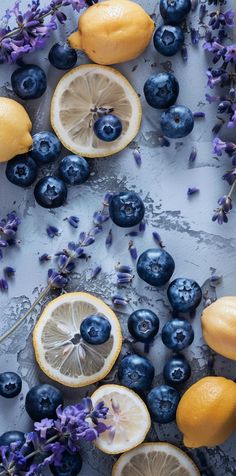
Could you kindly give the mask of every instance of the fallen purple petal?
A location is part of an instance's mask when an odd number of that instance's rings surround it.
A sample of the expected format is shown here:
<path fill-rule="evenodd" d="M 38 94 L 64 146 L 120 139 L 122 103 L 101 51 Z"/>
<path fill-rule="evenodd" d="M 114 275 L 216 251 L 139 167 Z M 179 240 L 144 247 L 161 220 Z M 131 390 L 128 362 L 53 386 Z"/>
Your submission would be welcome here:
<path fill-rule="evenodd" d="M 119 262 L 115 267 L 116 271 L 122 273 L 130 273 L 132 272 L 132 268 L 130 266 L 126 265 L 121 265 Z"/>
<path fill-rule="evenodd" d="M 102 268 L 101 266 L 97 266 L 97 268 L 96 266 L 92 272 L 91 277 L 91 279 L 95 279 L 100 273 L 102 269 Z"/>
<path fill-rule="evenodd" d="M 193 113 L 194 118 L 205 118 L 205 113 L 201 111 L 198 111 Z"/>
<path fill-rule="evenodd" d="M 138 253 L 136 247 L 134 245 L 133 241 L 130 241 L 128 247 L 131 257 L 134 260 L 136 260 L 138 256 Z"/>
<path fill-rule="evenodd" d="M 113 305 L 114 304 L 120 306 L 126 306 L 128 304 L 128 300 L 125 298 L 119 295 L 114 295 L 112 298 Z"/>
<path fill-rule="evenodd" d="M 6 279 L 2 278 L 0 278 L 0 291 L 3 292 L 7 292 L 8 290 L 8 284 Z"/>
<path fill-rule="evenodd" d="M 199 192 L 200 191 L 199 188 L 195 187 L 189 187 L 187 191 L 187 195 L 190 196 L 191 196 Z"/>
<path fill-rule="evenodd" d="M 50 238 L 54 238 L 55 236 L 59 236 L 59 232 L 58 228 L 52 225 L 49 225 L 46 230 L 47 233 Z"/>
<path fill-rule="evenodd" d="M 79 225 L 79 221 L 80 221 L 79 217 L 75 216 L 71 216 L 67 218 L 68 223 L 72 226 L 72 227 L 77 229 Z"/>
<path fill-rule="evenodd" d="M 51 260 L 51 256 L 46 253 L 45 253 L 40 256 L 39 257 L 39 261 L 40 263 L 44 263 L 50 260 Z"/>
<path fill-rule="evenodd" d="M 15 268 L 11 267 L 12 266 L 8 266 L 4 268 L 3 271 L 5 276 L 9 277 L 9 278 L 14 276 L 16 272 Z"/>
<path fill-rule="evenodd" d="M 141 155 L 138 149 L 134 149 L 133 151 L 133 155 L 136 163 L 138 167 L 139 166 L 140 167 L 142 163 L 142 160 Z"/>
<path fill-rule="evenodd" d="M 153 238 L 158 245 L 162 248 L 166 247 L 165 246 L 163 243 L 163 242 L 158 232 L 154 231 L 152 234 Z"/>
<path fill-rule="evenodd" d="M 193 147 L 189 157 L 189 162 L 191 163 L 195 162 L 197 155 L 197 149 L 194 147 Z"/>
<path fill-rule="evenodd" d="M 112 238 L 113 240 L 112 234 L 112 230 L 110 229 L 106 238 L 105 245 L 106 243 L 107 248 L 109 248 L 112 244 Z"/>

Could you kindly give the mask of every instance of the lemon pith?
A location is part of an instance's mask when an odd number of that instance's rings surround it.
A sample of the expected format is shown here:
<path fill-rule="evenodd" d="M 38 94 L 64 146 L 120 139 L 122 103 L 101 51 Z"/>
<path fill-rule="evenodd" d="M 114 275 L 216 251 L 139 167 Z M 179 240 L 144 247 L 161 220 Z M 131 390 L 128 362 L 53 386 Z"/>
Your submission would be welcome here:
<path fill-rule="evenodd" d="M 32 127 L 31 121 L 26 111 L 22 105 L 15 100 L 4 97 L 0 97 L 0 121 L 1 125 L 0 132 L 0 162 L 4 162 L 13 158 L 17 155 L 23 154 L 29 151 L 29 150 L 32 145 L 32 138 L 30 134 Z"/>

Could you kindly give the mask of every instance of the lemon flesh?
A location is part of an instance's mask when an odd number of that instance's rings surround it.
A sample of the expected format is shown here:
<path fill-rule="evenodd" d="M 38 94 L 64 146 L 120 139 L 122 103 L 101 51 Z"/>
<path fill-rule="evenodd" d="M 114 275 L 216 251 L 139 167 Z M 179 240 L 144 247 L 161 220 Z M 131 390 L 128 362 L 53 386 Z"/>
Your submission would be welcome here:
<path fill-rule="evenodd" d="M 5 97 L 0 97 L 0 125 L 1 123 L 0 132 L 0 162 L 4 162 L 9 160 L 18 155 L 26 153 L 32 145 L 32 139 L 30 132 L 32 128 L 32 124 L 28 115 L 23 106 L 16 101 Z"/>
<path fill-rule="evenodd" d="M 120 352 L 122 341 L 121 331 L 119 322 L 113 311 L 99 299 L 87 293 L 69 293 L 63 295 L 49 303 L 36 325 L 33 335 L 33 343 L 37 362 L 44 373 L 54 380 L 70 387 L 80 387 L 91 384 L 98 381 L 106 376 L 113 366 Z M 91 314 L 98 314 L 108 319 L 111 325 L 111 334 L 109 339 L 104 344 L 98 345 L 90 345 L 81 338 L 80 333 L 80 326 L 82 321 Z"/>
<path fill-rule="evenodd" d="M 86 157 L 101 157 L 111 155 L 125 148 L 133 139 L 139 130 L 142 114 L 140 101 L 135 91 L 126 79 L 117 71 L 112 68 L 94 65 L 82 65 L 68 73 L 61 79 L 56 89 L 52 100 L 51 109 L 51 120 L 52 126 L 59 138 L 66 148 L 79 155 Z M 113 114 L 117 115 L 122 122 L 122 133 L 120 137 L 111 143 L 107 143 L 98 139 L 94 133 L 93 126 L 95 115 L 94 111 L 99 108 L 104 108 L 107 110 L 111 110 Z"/>
<path fill-rule="evenodd" d="M 197 468 L 191 459 L 182 451 L 178 448 L 168 443 L 144 443 L 138 447 L 122 455 L 115 464 L 112 472 L 112 476 L 190 476 L 201 476 Z"/>
<path fill-rule="evenodd" d="M 151 422 L 148 410 L 142 399 L 133 391 L 125 387 L 118 385 L 104 385 L 94 392 L 91 398 L 94 405 L 102 401 L 109 409 L 105 425 L 110 426 L 110 429 L 100 435 L 96 442 L 96 446 L 103 452 L 111 454 L 118 454 L 127 451 L 143 442 L 150 427 Z"/>

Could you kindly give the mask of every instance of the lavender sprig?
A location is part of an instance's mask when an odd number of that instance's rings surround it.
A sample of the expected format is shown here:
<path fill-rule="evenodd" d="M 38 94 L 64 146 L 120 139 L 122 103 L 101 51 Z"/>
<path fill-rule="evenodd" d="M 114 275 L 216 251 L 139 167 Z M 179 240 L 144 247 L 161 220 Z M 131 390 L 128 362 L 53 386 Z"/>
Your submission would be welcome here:
<path fill-rule="evenodd" d="M 18 228 L 21 222 L 20 218 L 16 214 L 14 211 L 10 213 L 4 218 L 0 218 L 0 260 L 4 259 L 3 258 L 3 252 L 2 250 L 10 247 L 20 243 L 20 241 L 16 239 Z M 0 292 L 8 292 L 8 282 L 6 278 L 12 277 L 15 272 L 13 267 L 8 266 L 4 268 L 3 272 L 5 277 L 0 279 Z"/>

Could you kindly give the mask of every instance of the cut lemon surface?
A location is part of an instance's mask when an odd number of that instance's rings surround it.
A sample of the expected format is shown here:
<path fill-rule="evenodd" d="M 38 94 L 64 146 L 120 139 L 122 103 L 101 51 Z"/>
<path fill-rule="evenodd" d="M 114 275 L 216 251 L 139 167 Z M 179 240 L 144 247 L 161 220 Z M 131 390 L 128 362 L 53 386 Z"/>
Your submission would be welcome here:
<path fill-rule="evenodd" d="M 53 128 L 65 147 L 74 153 L 86 157 L 102 157 L 111 155 L 118 152 L 126 147 L 135 137 L 140 127 L 142 113 L 140 100 L 133 88 L 125 77 L 114 68 L 92 64 L 82 65 L 65 74 L 59 82 L 54 93 L 51 105 L 51 123 Z M 94 121 L 98 116 L 96 112 L 99 109 L 104 111 L 104 109 L 119 117 L 122 123 L 122 132 L 118 139 L 109 143 L 98 139 L 93 130 L 93 125 Z"/>
<path fill-rule="evenodd" d="M 150 428 L 151 422 L 148 410 L 142 399 L 133 391 L 125 387 L 118 385 L 106 385 L 102 386 L 94 392 L 91 398 L 94 406 L 102 400 L 109 409 L 109 410 L 105 424 L 111 428 L 100 435 L 96 442 L 96 446 L 103 452 L 111 454 L 117 454 L 122 453 L 131 449 L 143 442 Z"/>
<path fill-rule="evenodd" d="M 87 293 L 79 292 L 63 294 L 48 304 L 35 327 L 33 335 L 33 343 L 37 362 L 44 373 L 52 379 L 65 385 L 71 387 L 80 387 L 92 384 L 104 378 L 112 368 L 120 352 L 122 341 L 121 331 L 119 322 L 113 311 L 101 300 Z M 80 326 L 82 321 L 90 315 L 99 315 L 108 319 L 111 325 L 111 333 L 109 338 L 105 343 L 98 345 L 93 345 L 89 344 L 82 339 L 80 335 Z"/>
<path fill-rule="evenodd" d="M 181 450 L 173 445 L 166 443 L 144 443 L 138 447 L 124 454 L 118 459 L 113 468 L 112 476 L 189 476 L 200 476 L 200 473 L 191 459 Z"/>

